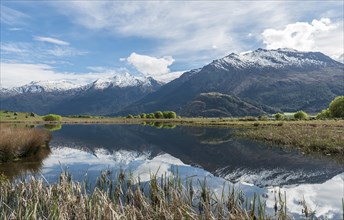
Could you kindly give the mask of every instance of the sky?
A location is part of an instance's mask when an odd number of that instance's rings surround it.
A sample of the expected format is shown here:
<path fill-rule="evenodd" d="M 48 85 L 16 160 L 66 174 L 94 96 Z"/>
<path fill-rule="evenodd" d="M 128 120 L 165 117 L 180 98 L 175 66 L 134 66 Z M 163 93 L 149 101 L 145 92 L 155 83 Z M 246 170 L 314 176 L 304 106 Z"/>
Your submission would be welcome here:
<path fill-rule="evenodd" d="M 166 82 L 179 76 L 185 71 L 204 66 L 213 60 L 221 58 L 233 52 L 238 53 L 264 48 L 269 49 L 290 48 L 302 51 L 319 51 L 339 61 L 343 61 L 344 45 L 343 27 L 344 5 L 343 0 L 335 1 L 175 1 L 70 1 L 63 0 L 53 1 L 1 0 L 1 88 L 9 88 L 26 84 L 32 81 L 59 80 L 70 80 L 78 84 L 85 84 L 97 79 L 127 72 L 139 76 L 148 76 Z"/>

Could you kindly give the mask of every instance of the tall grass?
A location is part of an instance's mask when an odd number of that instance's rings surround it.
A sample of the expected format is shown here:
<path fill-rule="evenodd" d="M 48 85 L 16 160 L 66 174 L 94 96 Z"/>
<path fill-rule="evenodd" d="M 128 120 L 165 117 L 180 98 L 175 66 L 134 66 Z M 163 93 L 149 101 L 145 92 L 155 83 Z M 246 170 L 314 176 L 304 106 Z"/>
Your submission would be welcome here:
<path fill-rule="evenodd" d="M 51 138 L 51 133 L 45 130 L 36 128 L 15 127 L 7 125 L 1 124 L 0 125 L 0 163 L 18 159 L 20 158 L 29 156 L 35 154 L 42 147 L 47 147 L 48 143 Z"/>
<path fill-rule="evenodd" d="M 251 127 L 248 127 L 244 129 L 237 130 L 236 135 L 242 137 L 246 137 L 275 144 L 301 148 L 305 153 L 314 152 L 320 152 L 323 154 L 337 155 L 343 157 L 344 153 L 344 126 L 332 126 L 325 123 L 323 124 L 311 123 L 303 125 L 302 124 L 282 123 L 282 122 L 273 126 L 272 125 L 268 126 L 267 125 L 258 123 Z"/>
<path fill-rule="evenodd" d="M 96 186 L 92 188 L 86 180 L 82 182 L 75 182 L 67 172 L 62 172 L 58 183 L 50 185 L 45 184 L 43 180 L 32 177 L 29 181 L 23 180 L 18 183 L 12 182 L 0 177 L 0 219 L 124 219 L 272 219 L 265 212 L 265 205 L 259 196 L 255 196 L 253 201 L 246 201 L 246 209 L 244 204 L 243 194 L 233 187 L 229 189 L 229 193 L 225 194 L 224 189 L 219 199 L 207 186 L 205 179 L 199 182 L 200 187 L 195 188 L 191 179 L 182 183 L 179 177 L 163 175 L 159 178 L 152 174 L 149 183 L 141 183 L 139 178 L 136 182 L 124 172 L 120 172 L 115 182 L 109 172 L 103 172 L 97 180 Z M 276 217 L 278 219 L 291 219 L 286 215 L 282 201 L 282 206 L 276 203 L 276 207 L 279 206 Z"/>

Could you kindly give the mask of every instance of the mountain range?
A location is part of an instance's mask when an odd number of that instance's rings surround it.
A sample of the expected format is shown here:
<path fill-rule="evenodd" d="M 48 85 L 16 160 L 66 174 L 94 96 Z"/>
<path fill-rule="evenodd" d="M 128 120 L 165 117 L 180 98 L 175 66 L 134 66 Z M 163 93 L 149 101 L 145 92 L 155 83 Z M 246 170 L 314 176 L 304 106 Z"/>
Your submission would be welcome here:
<path fill-rule="evenodd" d="M 233 117 L 250 115 L 254 116 L 281 111 L 286 112 L 302 110 L 312 113 L 318 112 L 327 107 L 332 98 L 344 94 L 344 65 L 319 52 L 302 52 L 290 49 L 282 49 L 272 50 L 258 49 L 254 51 L 238 54 L 232 53 L 203 67 L 185 72 L 178 78 L 166 84 L 157 81 L 151 78 L 133 76 L 128 73 L 105 79 L 100 79 L 81 87 L 67 81 L 33 82 L 24 86 L 10 89 L 1 89 L 0 93 L 1 109 L 7 109 L 17 111 L 32 111 L 40 114 L 44 114 L 52 112 L 65 115 L 74 114 L 115 115 L 138 114 L 142 112 L 153 112 L 159 110 L 172 110 L 183 116 L 228 117 Z"/>

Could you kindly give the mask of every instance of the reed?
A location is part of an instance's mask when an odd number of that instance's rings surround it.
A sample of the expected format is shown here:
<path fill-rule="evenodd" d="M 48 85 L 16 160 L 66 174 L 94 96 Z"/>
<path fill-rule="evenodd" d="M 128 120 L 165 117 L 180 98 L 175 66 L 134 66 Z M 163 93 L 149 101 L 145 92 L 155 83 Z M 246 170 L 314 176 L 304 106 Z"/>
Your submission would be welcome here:
<path fill-rule="evenodd" d="M 41 147 L 47 147 L 50 140 L 51 136 L 50 132 L 46 130 L 36 128 L 18 127 L 11 126 L 2 124 L 0 124 L 0 163 L 18 159 L 30 156 L 38 152 Z"/>
<path fill-rule="evenodd" d="M 0 219 L 124 219 L 238 219 L 273 219 L 265 213 L 265 204 L 257 194 L 253 202 L 249 200 L 250 206 L 245 208 L 243 194 L 233 187 L 225 194 L 223 190 L 219 199 L 207 186 L 206 179 L 199 181 L 199 187 L 195 187 L 190 178 L 183 185 L 180 177 L 163 175 L 158 178 L 156 174 L 152 174 L 149 183 L 141 183 L 139 178 L 135 182 L 132 177 L 124 172 L 120 172 L 115 181 L 110 172 L 102 172 L 93 188 L 85 181 L 81 182 L 73 181 L 71 175 L 66 172 L 62 172 L 58 183 L 49 185 L 42 180 L 31 177 L 30 181 L 24 179 L 19 182 L 12 182 L 0 175 Z M 281 198 L 277 219 L 290 219 L 283 210 L 285 206 Z"/>

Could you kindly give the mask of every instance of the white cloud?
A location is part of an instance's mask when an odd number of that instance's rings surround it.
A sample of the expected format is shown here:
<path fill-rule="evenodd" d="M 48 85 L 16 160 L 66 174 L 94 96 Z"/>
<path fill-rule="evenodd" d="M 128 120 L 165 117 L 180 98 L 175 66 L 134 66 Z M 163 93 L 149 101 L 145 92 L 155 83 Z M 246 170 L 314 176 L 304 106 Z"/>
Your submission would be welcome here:
<path fill-rule="evenodd" d="M 174 60 L 171 56 L 166 56 L 159 58 L 154 57 L 145 55 L 141 55 L 134 52 L 126 59 L 128 63 L 132 65 L 141 73 L 148 77 L 151 77 L 159 81 L 166 82 L 168 82 L 174 79 L 179 77 L 182 73 L 183 72 L 170 72 L 169 66 L 173 64 Z"/>
<path fill-rule="evenodd" d="M 1 6 L 1 23 L 4 23 L 8 25 L 16 25 L 21 24 L 21 25 L 25 23 L 25 20 L 29 19 L 31 17 L 26 14 L 21 12 L 5 6 L 2 3 Z"/>
<path fill-rule="evenodd" d="M 69 43 L 65 41 L 54 38 L 48 37 L 36 36 L 32 38 L 37 41 L 46 42 L 59 45 L 65 45 L 63 46 L 69 45 Z"/>
<path fill-rule="evenodd" d="M 7 30 L 14 31 L 20 31 L 24 29 L 20 28 L 10 28 Z"/>
<path fill-rule="evenodd" d="M 46 50 L 47 53 L 54 56 L 59 57 L 67 57 L 78 56 L 87 54 L 87 52 L 78 50 L 74 48 L 70 47 L 64 47 L 56 46 L 56 47 Z"/>
<path fill-rule="evenodd" d="M 152 76 L 152 77 L 170 72 L 169 66 L 174 62 L 173 58 L 169 56 L 161 57 L 163 58 L 158 58 L 150 56 L 137 54 L 138 53 L 133 52 L 127 59 L 128 63 L 132 65 L 140 72 L 147 76 Z"/>
<path fill-rule="evenodd" d="M 140 2 L 98 2 L 80 2 L 74 1 L 67 6 L 58 2 L 52 3 L 58 8 L 60 12 L 71 18 L 71 21 L 94 31 L 104 31 L 112 33 L 116 35 L 141 37 L 142 38 L 155 39 L 159 41 L 155 51 L 155 56 L 162 56 L 166 54 L 171 54 L 179 60 L 183 59 L 185 60 L 196 59 L 203 57 L 209 60 L 226 54 L 233 51 L 240 51 L 252 48 L 245 48 L 242 38 L 252 32 L 256 33 L 272 25 L 281 25 L 290 20 L 290 16 L 287 12 L 285 3 L 280 1 L 271 3 L 257 2 L 246 2 L 222 1 L 217 3 L 204 1 L 200 2 L 166 2 L 162 1 Z M 212 47 L 216 44 L 216 48 Z"/>
<path fill-rule="evenodd" d="M 88 53 L 87 51 L 80 50 L 70 46 L 66 45 L 59 45 L 55 44 L 43 45 L 32 42 L 33 43 L 19 42 L 1 42 L 0 47 L 1 55 L 7 55 L 1 58 L 7 57 L 7 58 L 16 60 L 19 62 L 31 63 L 36 62 L 42 63 L 51 62 L 51 59 L 63 58 L 68 57 L 80 56 L 84 55 Z"/>
<path fill-rule="evenodd" d="M 334 58 L 338 59 L 343 53 L 344 48 L 343 39 L 343 21 L 335 23 L 332 23 L 330 19 L 326 18 L 322 18 L 319 20 L 314 19 L 311 23 L 303 22 L 299 22 L 293 23 L 286 25 L 284 29 L 265 29 L 262 34 L 263 40 L 266 45 L 267 49 L 288 48 L 292 48 L 297 50 L 306 51 L 319 51 L 324 53 Z"/>
<path fill-rule="evenodd" d="M 37 64 L 15 63 L 6 63 L 2 62 L 0 68 L 1 74 L 0 76 L 1 88 L 8 88 L 21 86 L 28 83 L 32 81 L 62 80 L 68 80 L 81 85 L 89 83 L 97 79 L 105 77 L 110 77 L 117 73 L 115 70 L 107 72 L 94 72 L 78 74 L 74 73 L 69 73 L 59 72 L 55 70 L 52 66 L 44 64 Z"/>
<path fill-rule="evenodd" d="M 29 53 L 28 46 L 26 43 L 1 43 L 0 48 L 2 54 L 14 53 L 19 54 L 25 54 Z"/>

